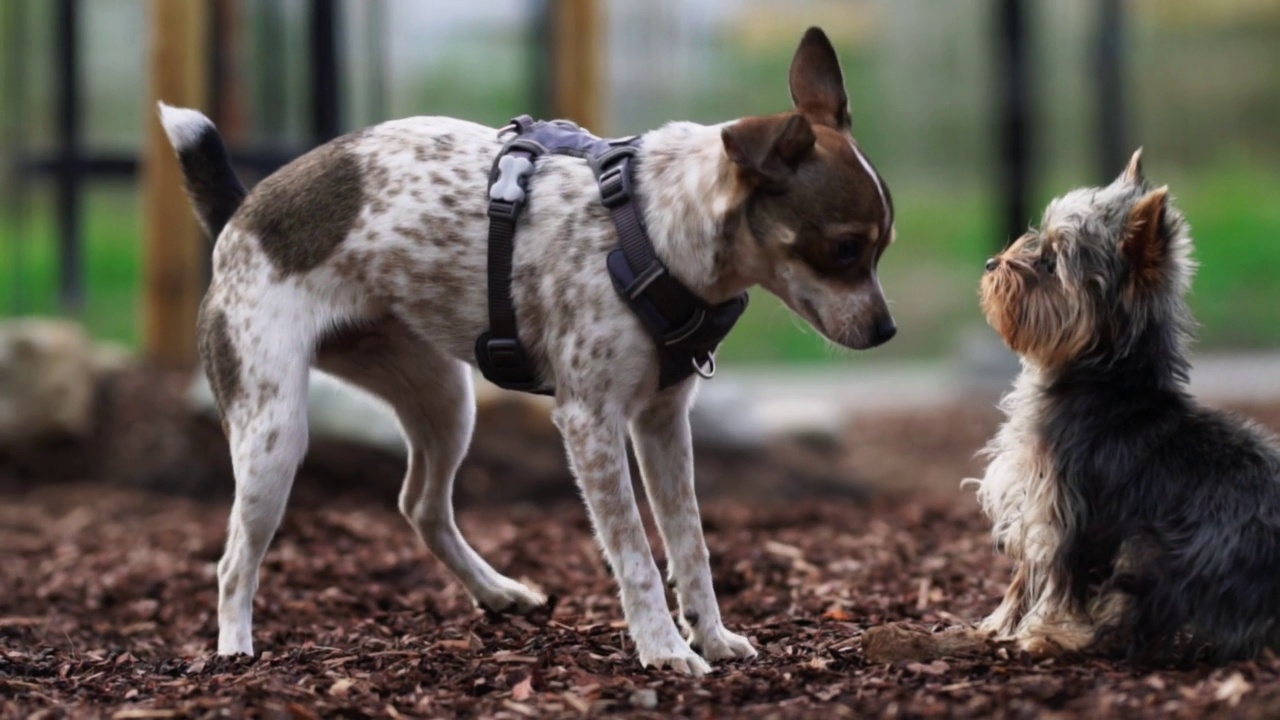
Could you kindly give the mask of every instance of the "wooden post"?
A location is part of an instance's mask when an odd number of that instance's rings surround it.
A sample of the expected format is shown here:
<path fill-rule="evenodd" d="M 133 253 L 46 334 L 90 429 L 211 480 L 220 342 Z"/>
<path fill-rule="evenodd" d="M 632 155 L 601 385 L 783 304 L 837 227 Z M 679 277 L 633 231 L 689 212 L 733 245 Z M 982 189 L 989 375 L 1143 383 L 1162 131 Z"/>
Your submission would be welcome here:
<path fill-rule="evenodd" d="M 604 31 L 598 0 L 550 0 L 554 86 L 554 116 L 571 120 L 599 135 L 604 131 L 600 127 L 602 120 L 600 88 L 601 70 L 601 35 Z"/>
<path fill-rule="evenodd" d="M 150 98 L 144 112 L 147 134 L 143 158 L 145 230 L 144 245 L 144 347 L 147 357 L 160 366 L 187 370 L 196 364 L 195 328 L 197 308 L 202 294 L 203 255 L 209 249 L 183 189 L 182 172 L 154 109 L 157 99 L 176 106 L 205 109 L 209 77 L 207 24 L 210 12 L 205 0 L 151 0 Z"/>

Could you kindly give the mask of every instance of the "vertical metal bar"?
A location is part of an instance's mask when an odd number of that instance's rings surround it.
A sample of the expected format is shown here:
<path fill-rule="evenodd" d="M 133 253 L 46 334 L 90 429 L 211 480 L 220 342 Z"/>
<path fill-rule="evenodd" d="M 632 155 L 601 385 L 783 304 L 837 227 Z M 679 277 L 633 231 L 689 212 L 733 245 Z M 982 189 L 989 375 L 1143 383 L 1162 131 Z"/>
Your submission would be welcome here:
<path fill-rule="evenodd" d="M 81 160 L 80 135 L 81 101 L 79 83 L 79 61 L 78 28 L 80 9 L 79 0 L 57 0 L 55 23 L 54 63 L 57 89 L 57 136 L 59 160 L 55 209 L 59 238 L 59 267 L 60 273 L 59 300 L 63 311 L 79 311 L 83 306 L 84 297 L 81 236 Z"/>
<path fill-rule="evenodd" d="M 530 51 L 529 76 L 526 81 L 530 91 L 529 104 L 530 112 L 534 117 L 547 118 L 552 115 L 556 90 L 553 68 L 553 41 L 552 18 L 550 3 L 557 0 L 532 0 L 530 4 L 531 20 L 529 24 L 529 47 Z"/>
<path fill-rule="evenodd" d="M 368 51 L 370 63 L 370 78 L 369 107 L 373 121 L 380 122 L 385 120 L 388 114 L 387 101 L 387 87 L 388 45 L 386 40 L 388 33 L 386 4 L 385 0 L 368 0 L 368 12 L 367 33 L 365 41 Z"/>
<path fill-rule="evenodd" d="M 1094 67 L 1097 88 L 1096 127 L 1098 146 L 1099 182 L 1107 182 L 1123 169 L 1131 148 L 1127 148 L 1127 107 L 1124 94 L 1123 72 L 1124 22 L 1122 0 L 1099 0 L 1095 40 Z"/>
<path fill-rule="evenodd" d="M 285 43 L 285 29 L 284 12 L 278 0 L 260 0 L 253 5 L 258 26 L 255 39 L 256 60 L 254 74 L 257 79 L 254 112 L 258 133 L 269 141 L 280 142 L 285 130 L 286 71 L 283 47 Z"/>
<path fill-rule="evenodd" d="M 26 100 L 24 63 L 26 48 L 24 1 L 10 0 L 4 4 L 4 27 L 7 32 L 1 42 L 6 53 L 3 62 L 5 72 L 0 85 L 0 96 L 7 99 L 0 114 L 0 126 L 3 130 L 3 140 L 13 167 L 4 168 L 4 176 L 0 180 L 0 193 L 4 198 L 4 218 L 13 231 L 4 233 L 13 246 L 2 250 L 12 255 L 11 276 L 0 281 L 9 283 L 12 290 L 12 312 L 21 314 L 27 311 L 24 274 L 27 204 L 27 184 L 17 177 L 18 154 L 25 149 Z"/>
<path fill-rule="evenodd" d="M 999 166 L 1006 244 L 1023 233 L 1029 220 L 1029 191 L 1032 178 L 1032 149 L 1031 132 L 1032 112 L 1031 77 L 1027 5 L 1024 0 L 1001 0 L 998 4 L 997 43 L 1000 55 L 997 63 L 1000 115 L 997 126 L 1000 151 Z"/>
<path fill-rule="evenodd" d="M 228 30 L 228 13 L 224 3 L 219 0 L 209 0 L 207 10 L 209 17 L 209 41 L 210 55 L 208 89 L 210 117 L 224 134 L 228 111 L 228 99 L 226 89 L 228 70 L 227 66 L 228 60 L 224 51 L 225 40 Z"/>
<path fill-rule="evenodd" d="M 314 144 L 320 144 L 334 138 L 341 132 L 340 109 L 340 84 L 342 80 L 339 67 L 337 31 L 338 0 L 313 0 L 310 21 L 311 119 Z"/>

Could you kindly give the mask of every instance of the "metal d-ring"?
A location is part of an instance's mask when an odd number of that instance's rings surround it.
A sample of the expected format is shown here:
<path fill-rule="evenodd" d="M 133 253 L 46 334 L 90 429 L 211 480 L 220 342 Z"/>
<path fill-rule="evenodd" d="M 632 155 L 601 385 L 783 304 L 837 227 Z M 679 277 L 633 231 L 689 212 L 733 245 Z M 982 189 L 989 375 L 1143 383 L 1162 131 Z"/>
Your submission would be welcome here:
<path fill-rule="evenodd" d="M 691 363 L 696 373 L 704 379 L 709 379 L 713 378 L 716 372 L 716 364 L 714 354 L 708 354 L 708 359 L 705 368 L 700 366 L 696 357 L 691 358 Z"/>

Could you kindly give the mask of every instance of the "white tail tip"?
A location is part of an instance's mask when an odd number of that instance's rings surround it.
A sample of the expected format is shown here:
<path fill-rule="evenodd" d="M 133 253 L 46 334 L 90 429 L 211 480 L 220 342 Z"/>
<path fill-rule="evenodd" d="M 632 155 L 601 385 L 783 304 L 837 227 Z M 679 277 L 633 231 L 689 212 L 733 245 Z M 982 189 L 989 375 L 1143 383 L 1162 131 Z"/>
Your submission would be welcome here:
<path fill-rule="evenodd" d="M 206 131 L 214 128 L 212 121 L 202 113 L 194 109 L 180 108 L 168 105 L 161 101 L 157 103 L 160 119 L 166 134 L 172 146 L 179 153 L 195 145 Z"/>

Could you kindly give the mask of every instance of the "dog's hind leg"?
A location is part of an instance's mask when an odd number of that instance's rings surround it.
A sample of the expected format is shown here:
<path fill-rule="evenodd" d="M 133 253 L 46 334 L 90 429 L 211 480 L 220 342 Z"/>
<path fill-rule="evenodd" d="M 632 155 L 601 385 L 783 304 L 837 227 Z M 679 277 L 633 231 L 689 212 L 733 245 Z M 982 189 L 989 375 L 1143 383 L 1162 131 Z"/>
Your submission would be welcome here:
<path fill-rule="evenodd" d="M 545 604 L 546 597 L 495 571 L 465 540 L 455 522 L 452 497 L 455 475 L 469 445 L 476 417 L 471 374 L 466 364 L 445 356 L 430 345 L 415 338 L 407 327 L 395 320 L 384 320 L 370 327 L 348 330 L 322 345 L 318 360 L 319 367 L 381 398 L 394 408 L 408 443 L 408 469 L 399 500 L 400 509 L 433 554 L 445 564 L 479 605 L 496 612 L 527 612 Z"/>
<path fill-rule="evenodd" d="M 311 323 L 280 309 L 289 302 L 262 304 L 276 309 L 273 315 L 250 308 L 232 317 L 211 305 L 203 309 L 200 325 L 201 348 L 212 385 L 222 411 L 232 455 L 235 478 L 235 499 L 231 510 L 226 547 L 218 566 L 219 595 L 218 610 L 218 654 L 253 653 L 252 612 L 261 561 L 280 523 L 297 468 L 305 454 L 307 443 L 306 395 L 313 336 L 305 330 Z"/>

